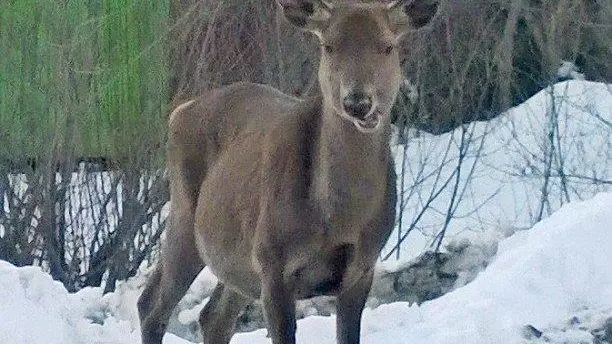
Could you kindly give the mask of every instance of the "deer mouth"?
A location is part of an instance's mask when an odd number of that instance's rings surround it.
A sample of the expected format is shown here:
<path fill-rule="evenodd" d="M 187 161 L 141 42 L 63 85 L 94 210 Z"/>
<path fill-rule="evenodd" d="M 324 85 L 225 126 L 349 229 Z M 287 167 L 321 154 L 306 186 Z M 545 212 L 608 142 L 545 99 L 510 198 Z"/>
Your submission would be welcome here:
<path fill-rule="evenodd" d="M 376 110 L 362 119 L 354 119 L 353 122 L 359 131 L 366 133 L 372 133 L 378 129 L 381 123 L 380 115 Z"/>

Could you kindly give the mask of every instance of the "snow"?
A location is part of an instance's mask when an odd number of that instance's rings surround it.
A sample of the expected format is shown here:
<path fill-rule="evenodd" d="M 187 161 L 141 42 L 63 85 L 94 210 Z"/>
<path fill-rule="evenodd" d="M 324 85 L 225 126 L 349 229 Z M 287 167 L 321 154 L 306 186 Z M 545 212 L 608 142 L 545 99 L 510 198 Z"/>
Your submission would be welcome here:
<path fill-rule="evenodd" d="M 522 330 L 525 325 L 531 325 L 538 329 L 555 328 L 577 314 L 583 318 L 593 318 L 596 326 L 612 315 L 612 251 L 609 245 L 612 240 L 612 193 L 602 193 L 589 200 L 567 204 L 549 218 L 542 221 L 529 230 L 518 232 L 501 242 L 496 258 L 474 281 L 437 299 L 418 306 L 410 306 L 406 303 L 395 303 L 364 311 L 362 340 L 367 343 L 401 344 L 406 343 L 474 344 L 523 343 Z M 102 343 L 137 344 L 139 340 L 135 303 L 143 280 L 138 278 L 121 285 L 116 292 L 102 297 L 100 288 L 89 288 L 70 295 L 60 284 L 36 267 L 17 268 L 5 262 L 0 262 L 0 287 L 4 295 L 0 300 L 0 343 L 38 343 L 61 344 Z M 334 317 L 311 316 L 298 322 L 298 343 L 334 343 Z M 590 333 L 576 329 L 561 330 L 551 331 L 548 338 L 553 343 L 577 343 L 589 338 Z M 269 344 L 265 330 L 235 335 L 232 344 Z M 168 333 L 163 343 L 184 344 L 189 342 Z M 207 289 L 206 284 L 195 289 Z"/>
<path fill-rule="evenodd" d="M 3 296 L 0 300 L 0 343 L 12 344 L 57 343 L 122 343 L 124 324 L 110 317 L 102 326 L 94 323 L 89 319 L 91 308 L 101 297 L 101 290 L 86 289 L 74 294 L 69 294 L 61 283 L 52 280 L 50 276 L 37 267 L 26 267 L 18 268 L 0 260 L 0 288 L 3 292 Z"/>
<path fill-rule="evenodd" d="M 589 199 L 597 193 L 611 191 L 612 165 L 612 85 L 585 81 L 570 80 L 556 84 L 541 91 L 523 103 L 490 121 L 473 123 L 464 127 L 466 136 L 459 189 L 456 199 L 454 218 L 448 225 L 445 237 L 463 236 L 470 232 L 500 231 L 505 232 L 529 228 L 543 218 L 547 217 L 569 201 Z M 430 248 L 434 239 L 445 223 L 447 211 L 453 197 L 453 174 L 458 166 L 462 129 L 438 136 L 421 133 L 411 133 L 406 150 L 405 172 L 405 206 L 402 223 L 402 233 L 406 232 L 415 219 L 420 219 L 406 242 L 402 243 L 400 262 L 388 260 L 383 265 L 390 270 Z M 552 150 L 551 175 L 547 189 L 547 202 L 542 203 L 542 192 L 545 181 L 546 163 L 544 159 Z M 447 178 L 451 179 L 450 185 L 440 192 L 420 218 L 419 213 L 429 199 Z M 399 145 L 395 151 L 398 172 L 402 169 L 403 148 Z M 398 234 L 396 229 L 384 251 L 388 254 L 396 243 Z M 548 140 L 551 124 L 557 122 L 553 148 Z M 556 175 L 561 169 L 567 177 L 566 184 Z M 592 178 L 608 182 L 593 182 Z"/>

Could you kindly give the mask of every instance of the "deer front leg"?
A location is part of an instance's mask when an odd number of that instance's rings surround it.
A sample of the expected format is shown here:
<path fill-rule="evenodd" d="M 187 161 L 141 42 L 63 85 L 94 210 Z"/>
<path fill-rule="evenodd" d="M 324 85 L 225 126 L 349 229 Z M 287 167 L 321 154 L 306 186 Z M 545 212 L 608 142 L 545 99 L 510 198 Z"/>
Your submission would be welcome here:
<path fill-rule="evenodd" d="M 265 273 L 262 279 L 261 300 L 263 304 L 263 308 L 267 323 L 268 333 L 272 340 L 272 344 L 296 344 L 295 334 L 296 330 L 295 301 L 293 295 L 287 288 L 283 281 L 282 275 L 279 271 L 271 273 Z"/>
<path fill-rule="evenodd" d="M 344 290 L 338 295 L 337 300 L 336 334 L 338 344 L 360 344 L 360 329 L 362 312 L 366 302 L 371 286 L 374 273 L 370 272 L 365 275 L 354 285 Z"/>

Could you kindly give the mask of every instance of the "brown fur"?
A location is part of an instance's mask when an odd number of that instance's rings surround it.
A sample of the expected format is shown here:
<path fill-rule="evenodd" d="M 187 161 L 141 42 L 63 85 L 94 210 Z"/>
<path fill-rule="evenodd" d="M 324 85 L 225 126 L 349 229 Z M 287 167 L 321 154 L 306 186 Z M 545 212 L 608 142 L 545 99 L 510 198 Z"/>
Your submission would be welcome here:
<path fill-rule="evenodd" d="M 423 22 L 423 13 L 410 13 L 411 5 L 338 5 L 332 8 L 319 0 L 279 0 L 287 18 L 293 23 L 318 35 L 323 45 L 319 77 L 321 94 L 300 101 L 267 86 L 241 83 L 208 92 L 197 99 L 180 106 L 171 114 L 167 160 L 171 186 L 171 206 L 169 223 L 160 261 L 139 301 L 143 344 L 161 343 L 170 313 L 204 265 L 209 266 L 220 282 L 200 317 L 205 344 L 226 344 L 230 341 L 238 314 L 250 299 L 261 299 L 268 324 L 268 330 L 274 344 L 295 344 L 295 300 L 320 295 L 337 295 L 337 337 L 340 344 L 358 344 L 361 314 L 370 287 L 375 262 L 394 225 L 395 205 L 395 174 L 388 144 L 391 128 L 388 114 L 402 80 L 397 52 L 387 49 L 401 34 L 397 28 L 414 26 L 411 15 Z M 380 125 L 368 127 L 343 109 L 343 98 L 356 89 L 372 98 L 372 109 L 367 116 Z"/>

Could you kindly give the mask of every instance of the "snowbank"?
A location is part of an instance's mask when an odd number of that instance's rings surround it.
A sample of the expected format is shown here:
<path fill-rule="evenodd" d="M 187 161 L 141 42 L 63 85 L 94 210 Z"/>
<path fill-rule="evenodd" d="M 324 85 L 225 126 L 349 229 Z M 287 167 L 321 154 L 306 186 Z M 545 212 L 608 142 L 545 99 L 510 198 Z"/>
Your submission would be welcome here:
<path fill-rule="evenodd" d="M 454 218 L 447 228 L 447 238 L 457 235 L 461 237 L 467 231 L 503 231 L 529 228 L 542 218 L 546 218 L 566 203 L 592 198 L 596 193 L 612 191 L 608 182 L 612 177 L 612 84 L 572 80 L 556 84 L 541 91 L 523 103 L 488 122 L 476 122 L 466 126 L 464 133 L 461 129 L 439 136 L 414 132 L 408 141 L 404 163 L 405 177 L 405 207 L 402 224 L 403 234 L 415 219 L 419 219 L 418 225 L 402 246 L 401 260 L 406 261 L 427 249 L 444 224 L 450 201 L 462 199 L 455 207 Z M 453 194 L 455 180 L 452 176 L 456 169 L 461 153 L 463 157 L 457 196 Z M 402 171 L 403 147 L 396 147 L 397 171 Z M 429 203 L 429 197 L 436 193 L 448 177 L 451 183 Z M 397 241 L 397 231 L 391 237 L 384 252 L 389 252 Z M 392 259 L 384 264 L 391 271 L 397 264 Z M 548 196 L 544 203 L 542 195 L 545 182 Z M 430 207 L 421 216 L 420 211 L 427 202 Z M 554 128 L 554 138 L 551 144 L 549 135 Z M 545 181 L 547 170 L 553 176 Z M 561 170 L 565 179 L 560 178 Z"/>
<path fill-rule="evenodd" d="M 94 323 L 97 313 L 104 312 L 104 308 L 99 306 L 102 298 L 102 290 L 89 288 L 74 294 L 69 294 L 61 283 L 52 280 L 50 276 L 42 271 L 37 267 L 29 267 L 17 268 L 6 262 L 0 260 L 0 289 L 3 293 L 0 297 L 0 344 L 36 344 L 40 343 L 59 344 L 73 344 L 138 343 L 138 337 L 132 333 L 129 322 L 104 317 L 104 325 Z"/>
<path fill-rule="evenodd" d="M 567 204 L 549 218 L 537 224 L 530 231 L 520 231 L 501 243 L 495 260 L 472 282 L 467 285 L 419 307 L 401 303 L 385 305 L 372 310 L 366 309 L 363 322 L 363 341 L 367 343 L 402 344 L 406 343 L 419 344 L 502 344 L 524 343 L 522 330 L 526 324 L 540 329 L 557 328 L 576 315 L 590 319 L 594 327 L 612 315 L 612 249 L 612 193 L 606 193 L 584 202 Z M 0 262 L 0 285 L 3 295 L 0 299 L 0 344 L 28 344 L 32 343 L 67 344 L 103 343 L 134 344 L 139 343 L 138 327 L 134 315 L 136 293 L 113 294 L 102 297 L 99 289 L 88 289 L 69 295 L 63 287 L 37 268 L 29 267 L 17 268 L 5 262 Z M 310 317 L 298 322 L 298 342 L 303 343 L 334 343 L 334 317 Z M 551 343 L 579 343 L 571 339 L 588 340 L 589 332 L 553 330 L 549 338 Z M 269 344 L 262 329 L 254 332 L 238 334 L 234 337 L 233 344 Z M 164 343 L 185 344 L 190 342 L 168 334 Z"/>

